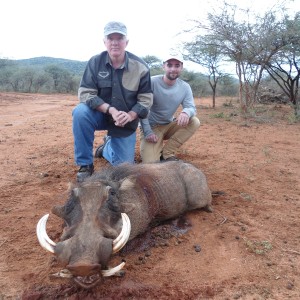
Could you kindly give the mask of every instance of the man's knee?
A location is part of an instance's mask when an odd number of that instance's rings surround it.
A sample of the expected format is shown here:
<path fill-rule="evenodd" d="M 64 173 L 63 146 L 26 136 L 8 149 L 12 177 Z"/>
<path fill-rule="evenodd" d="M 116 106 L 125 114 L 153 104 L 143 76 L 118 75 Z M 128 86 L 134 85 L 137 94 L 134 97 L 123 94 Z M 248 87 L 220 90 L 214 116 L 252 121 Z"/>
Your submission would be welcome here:
<path fill-rule="evenodd" d="M 160 150 L 157 154 L 158 149 L 156 152 L 152 143 L 149 143 L 145 142 L 141 144 L 140 151 L 141 158 L 143 163 L 148 163 L 159 162 L 160 160 Z"/>
<path fill-rule="evenodd" d="M 88 106 L 81 103 L 82 104 L 79 104 L 73 109 L 72 114 L 73 118 L 78 119 L 80 119 L 89 114 L 89 110 Z"/>
<path fill-rule="evenodd" d="M 191 130 L 194 132 L 200 127 L 200 120 L 195 116 L 193 116 L 192 118 L 191 116 L 188 126 L 190 129 Z"/>

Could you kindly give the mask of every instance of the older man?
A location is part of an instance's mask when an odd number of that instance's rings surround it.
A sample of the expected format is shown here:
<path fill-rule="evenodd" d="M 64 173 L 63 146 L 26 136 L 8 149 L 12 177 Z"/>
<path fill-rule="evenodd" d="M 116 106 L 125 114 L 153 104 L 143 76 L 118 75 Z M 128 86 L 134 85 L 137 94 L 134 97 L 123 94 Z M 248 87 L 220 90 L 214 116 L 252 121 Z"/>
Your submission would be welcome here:
<path fill-rule="evenodd" d="M 140 119 L 147 117 L 153 98 L 151 87 L 150 75 L 150 71 L 147 65 L 142 59 L 124 49 L 128 46 L 127 29 L 123 23 L 119 22 L 109 22 L 104 29 L 104 44 L 107 50 L 91 58 L 87 65 L 81 81 L 78 93 L 80 102 L 73 111 L 73 126 L 75 163 L 80 166 L 77 176 L 77 181 L 82 181 L 93 173 L 94 168 L 93 159 L 93 152 L 94 134 L 96 130 L 107 130 L 107 136 L 104 140 L 104 144 L 98 147 L 95 153 L 95 157 L 103 157 L 113 165 L 117 165 L 124 162 L 134 163 L 136 136 L 136 130 Z"/>

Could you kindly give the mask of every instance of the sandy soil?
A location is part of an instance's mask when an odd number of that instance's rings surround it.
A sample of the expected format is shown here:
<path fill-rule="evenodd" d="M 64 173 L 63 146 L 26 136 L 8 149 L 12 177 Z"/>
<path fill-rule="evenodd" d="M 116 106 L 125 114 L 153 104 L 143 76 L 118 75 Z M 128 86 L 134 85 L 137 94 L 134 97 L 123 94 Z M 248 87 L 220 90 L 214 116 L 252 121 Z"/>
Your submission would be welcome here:
<path fill-rule="evenodd" d="M 42 249 L 37 240 L 35 231 L 37 222 L 44 214 L 49 213 L 53 205 L 65 203 L 68 183 L 75 180 L 77 169 L 73 160 L 73 140 L 71 128 L 71 111 L 77 103 L 77 97 L 68 95 L 47 95 L 0 93 L 0 186 L 1 190 L 0 213 L 0 299 L 257 299 L 300 299 L 300 221 L 300 124 L 290 124 L 288 120 L 292 113 L 290 106 L 271 105 L 258 108 L 250 120 L 245 121 L 240 116 L 236 100 L 217 99 L 217 109 L 210 108 L 211 99 L 197 99 L 198 115 L 202 124 L 195 136 L 183 147 L 178 155 L 182 159 L 192 163 L 204 171 L 212 191 L 217 192 L 213 199 L 214 213 L 196 211 L 186 214 L 183 222 L 185 230 L 180 230 L 171 222 L 158 227 L 128 246 L 116 259 L 126 258 L 125 277 L 105 278 L 101 284 L 90 291 L 80 290 L 70 280 L 51 276 L 60 269 L 51 255 Z M 58 241 L 62 228 L 61 220 L 50 214 L 47 230 L 51 238 Z M 107 164 L 98 158 L 95 169 L 100 169 Z M 104 132 L 97 133 L 96 142 L 101 143 Z M 149 239 L 155 240 L 155 245 L 149 248 Z"/>

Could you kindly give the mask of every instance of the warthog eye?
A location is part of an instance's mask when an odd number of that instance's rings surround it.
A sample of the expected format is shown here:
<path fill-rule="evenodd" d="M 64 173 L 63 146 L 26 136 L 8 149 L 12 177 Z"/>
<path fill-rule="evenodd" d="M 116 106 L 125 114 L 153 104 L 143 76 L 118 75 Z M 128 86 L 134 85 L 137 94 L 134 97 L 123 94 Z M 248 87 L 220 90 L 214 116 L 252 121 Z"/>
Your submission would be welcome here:
<path fill-rule="evenodd" d="M 115 190 L 111 189 L 109 192 L 109 193 L 111 196 L 115 196 L 116 194 Z"/>
<path fill-rule="evenodd" d="M 108 209 L 114 212 L 119 212 L 120 208 L 119 207 L 119 202 L 118 200 L 116 191 L 112 188 L 110 188 L 107 202 L 106 203 Z"/>

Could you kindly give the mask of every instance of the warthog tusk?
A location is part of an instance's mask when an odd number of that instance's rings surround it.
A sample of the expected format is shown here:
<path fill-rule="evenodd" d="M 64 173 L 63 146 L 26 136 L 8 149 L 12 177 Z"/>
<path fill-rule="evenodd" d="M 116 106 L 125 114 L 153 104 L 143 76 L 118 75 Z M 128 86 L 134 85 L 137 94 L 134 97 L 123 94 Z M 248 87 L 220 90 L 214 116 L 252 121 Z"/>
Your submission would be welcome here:
<path fill-rule="evenodd" d="M 121 232 L 117 238 L 113 241 L 113 253 L 115 253 L 119 251 L 124 247 L 128 240 L 130 235 L 131 229 L 131 225 L 129 217 L 125 213 L 121 213 L 122 219 L 123 224 Z"/>
<path fill-rule="evenodd" d="M 120 233 L 117 238 L 113 241 L 113 244 L 117 244 L 122 238 L 126 231 L 127 227 L 127 226 L 128 225 L 124 226 L 124 220 L 123 213 L 121 213 L 122 219 L 122 228 Z M 125 213 L 124 215 L 126 215 Z"/>
<path fill-rule="evenodd" d="M 126 262 L 122 262 L 122 263 L 115 267 L 107 270 L 103 270 L 101 271 L 103 276 L 106 277 L 114 275 L 115 273 L 119 271 L 124 267 L 125 263 Z"/>
<path fill-rule="evenodd" d="M 72 273 L 68 270 L 66 269 L 64 269 L 56 273 L 51 274 L 51 276 L 55 277 L 64 278 L 71 278 L 73 277 Z"/>
<path fill-rule="evenodd" d="M 101 272 L 103 277 L 107 277 L 115 275 L 118 271 L 119 271 L 125 266 L 125 262 L 122 262 L 117 266 L 113 268 L 106 270 L 102 270 Z M 70 271 L 66 269 L 64 269 L 56 273 L 51 274 L 51 276 L 55 277 L 66 278 L 72 278 L 74 277 Z"/>
<path fill-rule="evenodd" d="M 37 237 L 39 242 L 42 247 L 52 253 L 54 253 L 54 248 L 55 250 L 56 243 L 51 240 L 47 234 L 46 229 L 46 225 L 49 214 L 46 214 L 40 219 L 37 225 L 36 231 L 37 233 Z"/>

